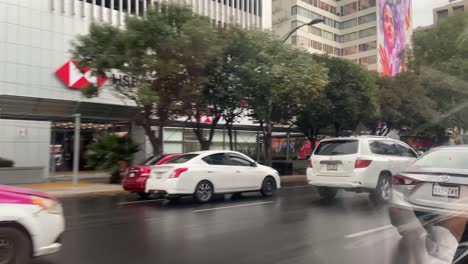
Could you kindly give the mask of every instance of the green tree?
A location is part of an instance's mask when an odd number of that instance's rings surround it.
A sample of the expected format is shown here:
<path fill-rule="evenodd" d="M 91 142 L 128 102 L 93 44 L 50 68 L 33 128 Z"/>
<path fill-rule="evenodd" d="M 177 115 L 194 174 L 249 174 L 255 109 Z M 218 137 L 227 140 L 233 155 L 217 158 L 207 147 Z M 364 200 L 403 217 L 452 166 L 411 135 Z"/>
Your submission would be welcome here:
<path fill-rule="evenodd" d="M 325 109 L 320 109 L 316 118 L 318 122 L 317 126 L 326 125 L 328 120 L 329 125 L 333 126 L 336 136 L 339 136 L 341 129 L 347 129 L 354 130 L 360 122 L 365 123 L 376 119 L 380 113 L 379 104 L 378 88 L 376 82 L 376 74 L 348 60 L 326 56 L 316 56 L 317 60 L 323 64 L 328 70 L 328 77 L 329 81 L 323 91 L 324 95 L 323 102 L 318 102 L 318 106 L 325 105 Z M 317 110 L 313 106 L 310 111 Z M 317 127 L 314 129 L 319 129 L 322 127 Z"/>
<path fill-rule="evenodd" d="M 411 72 L 404 72 L 392 78 L 384 76 L 379 78 L 378 82 L 380 97 L 381 120 L 386 122 L 390 128 L 394 128 L 398 129 L 404 125 L 412 127 L 417 131 L 425 124 L 434 118 L 437 114 L 436 107 L 436 103 L 430 98 L 426 89 L 422 84 L 419 76 Z"/>
<path fill-rule="evenodd" d="M 172 4 L 162 4 L 157 8 L 149 10 L 146 17 L 128 16 L 126 20 L 126 27 L 122 29 L 109 25 L 102 25 L 92 24 L 88 35 L 78 37 L 73 46 L 73 51 L 74 58 L 84 65 L 97 69 L 97 73 L 105 73 L 109 75 L 116 72 L 136 78 L 137 82 L 133 85 L 120 82 L 113 82 L 114 89 L 139 108 L 139 114 L 135 121 L 143 127 L 156 155 L 163 152 L 163 131 L 168 121 L 177 117 L 191 115 L 194 106 L 207 82 L 206 67 L 214 58 L 218 57 L 221 51 L 217 29 L 211 25 L 209 19 L 193 13 L 190 8 Z M 90 87 L 91 91 L 98 89 Z M 155 132 L 153 126 L 158 128 Z M 84 91 L 89 95 L 89 91 Z"/>
<path fill-rule="evenodd" d="M 132 160 L 134 153 L 138 152 L 139 146 L 132 141 L 130 137 L 126 136 L 120 137 L 114 134 L 104 134 L 98 138 L 96 142 L 90 145 L 87 153 L 88 161 L 87 167 L 99 170 L 109 170 L 113 177 L 119 176 L 120 165 L 121 161 L 127 164 Z"/>
<path fill-rule="evenodd" d="M 327 82 L 326 69 L 317 63 L 311 55 L 305 51 L 284 44 L 272 34 L 268 32 L 251 31 L 246 34 L 244 44 L 247 48 L 239 59 L 239 70 L 248 95 L 246 101 L 248 108 L 252 111 L 251 115 L 260 125 L 264 139 L 263 150 L 266 164 L 271 164 L 271 141 L 274 124 L 290 125 L 305 107 L 305 99 L 318 95 Z"/>

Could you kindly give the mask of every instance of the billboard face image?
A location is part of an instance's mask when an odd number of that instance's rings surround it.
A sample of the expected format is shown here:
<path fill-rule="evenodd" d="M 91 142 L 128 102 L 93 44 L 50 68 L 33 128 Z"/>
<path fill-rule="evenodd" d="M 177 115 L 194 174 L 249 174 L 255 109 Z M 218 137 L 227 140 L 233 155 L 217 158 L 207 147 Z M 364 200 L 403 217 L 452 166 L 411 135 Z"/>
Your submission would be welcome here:
<path fill-rule="evenodd" d="M 383 75 L 392 76 L 396 75 L 405 69 L 405 61 L 402 57 L 402 52 L 410 41 L 412 31 L 411 0 L 380 0 L 378 7 L 378 41 L 379 57 L 378 62 L 379 72 Z"/>

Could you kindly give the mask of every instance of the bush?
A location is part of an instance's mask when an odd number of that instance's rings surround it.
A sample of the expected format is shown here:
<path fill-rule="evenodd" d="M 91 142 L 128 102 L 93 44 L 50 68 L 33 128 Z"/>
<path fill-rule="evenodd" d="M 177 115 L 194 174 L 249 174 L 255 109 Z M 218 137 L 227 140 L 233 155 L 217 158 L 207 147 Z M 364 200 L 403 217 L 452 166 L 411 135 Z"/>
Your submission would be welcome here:
<path fill-rule="evenodd" d="M 11 160 L 5 159 L 0 157 L 0 167 L 12 167 L 14 166 L 14 162 Z"/>

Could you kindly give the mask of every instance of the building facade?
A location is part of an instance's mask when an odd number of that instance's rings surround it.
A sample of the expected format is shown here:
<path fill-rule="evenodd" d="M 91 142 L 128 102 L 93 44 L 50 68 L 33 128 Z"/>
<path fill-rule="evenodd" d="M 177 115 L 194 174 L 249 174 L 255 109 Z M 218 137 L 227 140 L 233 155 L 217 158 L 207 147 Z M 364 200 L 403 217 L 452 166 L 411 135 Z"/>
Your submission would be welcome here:
<path fill-rule="evenodd" d="M 450 16 L 453 16 L 454 14 L 467 12 L 465 11 L 468 10 L 468 0 L 456 1 L 451 0 L 449 4 L 433 9 L 433 14 L 434 24 L 436 24 L 441 21 L 442 21 Z"/>
<path fill-rule="evenodd" d="M 15 125 L 10 122 L 0 122 L 0 131 L 9 131 L 0 135 L 0 157 L 14 160 L 18 166 L 42 166 L 46 176 L 50 170 L 71 170 L 73 154 L 77 151 L 82 154 L 99 133 L 106 131 L 114 132 L 127 131 L 143 146 L 138 159 L 151 154 L 151 148 L 140 128 L 130 123 L 133 109 L 132 103 L 124 100 L 114 92 L 109 83 L 103 86 L 97 98 L 84 98 L 79 89 L 83 83 L 96 81 L 85 72 L 79 71 L 71 60 L 71 41 L 78 35 L 87 34 L 91 22 L 106 23 L 123 27 L 125 15 L 144 16 L 148 8 L 158 5 L 156 1 L 148 0 L 0 0 L 0 119 L 16 120 Z M 185 0 L 178 1 L 191 6 L 195 12 L 210 17 L 214 24 L 236 23 L 246 28 L 271 29 L 271 2 L 266 0 Z M 165 144 L 166 152 L 179 152 L 197 150 L 196 142 L 191 129 L 175 124 L 165 132 Z M 255 145 L 257 132 L 254 126 L 248 126 L 236 134 L 236 141 Z M 76 115 L 81 116 L 79 149 L 75 149 L 73 144 Z M 227 135 L 220 130 L 215 139 L 214 147 L 225 148 Z M 37 144 L 19 144 L 24 142 L 41 142 Z M 81 161 L 80 168 L 84 169 L 85 164 Z M 35 129 L 46 126 L 51 129 Z M 44 138 L 50 143 L 44 145 Z M 47 155 L 51 159 L 43 159 Z"/>
<path fill-rule="evenodd" d="M 411 16 L 411 0 L 296 0 L 273 0 L 273 30 L 280 36 L 284 36 L 293 29 L 314 19 L 324 19 L 323 23 L 303 27 L 291 36 L 287 41 L 293 45 L 301 47 L 313 53 L 327 54 L 347 59 L 366 66 L 370 70 L 376 71 L 382 74 L 393 76 L 404 69 L 404 61 L 398 56 L 409 42 L 412 33 Z"/>

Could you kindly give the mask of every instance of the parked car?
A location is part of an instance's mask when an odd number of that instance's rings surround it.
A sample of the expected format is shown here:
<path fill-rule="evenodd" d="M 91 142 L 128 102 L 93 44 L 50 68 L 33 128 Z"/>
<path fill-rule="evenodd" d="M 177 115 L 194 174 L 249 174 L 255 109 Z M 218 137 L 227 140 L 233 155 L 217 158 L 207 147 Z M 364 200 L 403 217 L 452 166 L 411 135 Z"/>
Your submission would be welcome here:
<path fill-rule="evenodd" d="M 370 199 L 380 202 L 386 202 L 390 198 L 391 192 L 391 179 L 392 175 L 405 169 L 417 158 L 416 152 L 408 145 L 403 142 L 386 137 L 370 136 L 362 136 L 358 137 L 352 137 L 338 138 L 322 140 L 312 155 L 308 163 L 307 173 L 307 177 L 309 184 L 317 186 L 319 194 L 323 199 L 333 199 L 339 189 L 356 192 L 370 192 Z"/>
<path fill-rule="evenodd" d="M 29 263 L 31 256 L 36 257 L 54 253 L 60 250 L 62 243 L 62 236 L 65 227 L 65 223 L 61 204 L 56 198 L 48 194 L 27 189 L 8 186 L 0 185 L 0 263 L 5 264 L 22 264 Z"/>
<path fill-rule="evenodd" d="M 182 196 L 193 196 L 197 202 L 204 203 L 210 201 L 214 194 L 223 193 L 233 193 L 237 195 L 243 192 L 260 191 L 264 197 L 273 195 L 276 189 L 280 188 L 280 179 L 277 171 L 269 167 L 261 165 L 242 153 L 231 151 L 199 151 L 185 154 L 174 159 L 161 166 L 153 166 L 151 170 L 151 176 L 148 180 L 146 186 L 146 191 L 151 193 L 155 192 L 162 193 L 170 200 L 176 200 Z"/>
<path fill-rule="evenodd" d="M 451 216 L 461 215 L 468 218 L 468 146 L 464 146 L 460 146 L 440 147 L 432 149 L 422 156 L 403 172 L 393 175 L 393 184 L 392 197 L 389 203 L 389 213 L 392 224 L 397 227 L 403 225 L 407 220 L 403 215 L 407 215 L 407 210 L 412 211 L 423 224 L 435 224 L 440 215 Z"/>
<path fill-rule="evenodd" d="M 150 175 L 151 166 L 164 164 L 183 154 L 164 154 L 159 156 L 152 156 L 148 158 L 142 162 L 138 165 L 133 166 L 129 167 L 125 174 L 124 178 L 122 182 L 123 189 L 130 192 L 137 193 L 141 198 L 147 198 L 152 194 L 145 192 L 146 182 Z"/>

